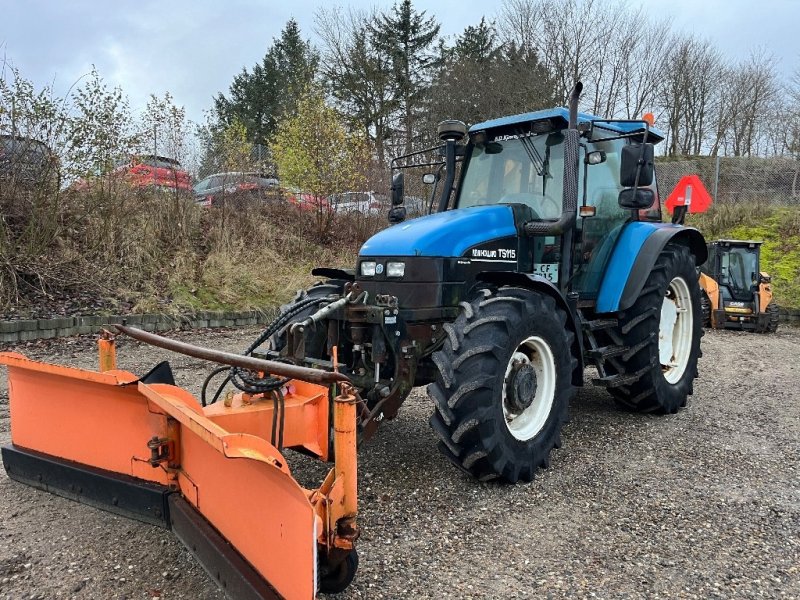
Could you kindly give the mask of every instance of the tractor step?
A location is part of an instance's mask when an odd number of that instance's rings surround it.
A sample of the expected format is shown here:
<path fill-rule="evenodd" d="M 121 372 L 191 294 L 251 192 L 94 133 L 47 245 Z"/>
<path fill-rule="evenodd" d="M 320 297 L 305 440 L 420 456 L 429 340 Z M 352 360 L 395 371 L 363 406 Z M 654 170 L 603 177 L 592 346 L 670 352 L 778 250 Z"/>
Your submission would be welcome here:
<path fill-rule="evenodd" d="M 591 331 L 595 331 L 605 329 L 607 329 L 618 326 L 618 319 L 596 319 L 594 320 L 582 321 L 581 325 L 583 329 Z"/>
<path fill-rule="evenodd" d="M 625 354 L 629 349 L 627 346 L 613 345 L 606 346 L 590 349 L 587 353 L 589 357 L 595 360 L 605 360 Z"/>
<path fill-rule="evenodd" d="M 596 378 L 592 380 L 593 384 L 601 387 L 614 388 L 635 383 L 642 376 L 638 373 L 624 373 L 622 374 L 609 375 L 601 378 Z"/>
<path fill-rule="evenodd" d="M 646 372 L 652 368 L 652 364 L 644 367 L 633 373 L 620 373 L 592 379 L 592 383 L 597 386 L 609 388 L 615 388 L 632 384 L 638 381 Z"/>

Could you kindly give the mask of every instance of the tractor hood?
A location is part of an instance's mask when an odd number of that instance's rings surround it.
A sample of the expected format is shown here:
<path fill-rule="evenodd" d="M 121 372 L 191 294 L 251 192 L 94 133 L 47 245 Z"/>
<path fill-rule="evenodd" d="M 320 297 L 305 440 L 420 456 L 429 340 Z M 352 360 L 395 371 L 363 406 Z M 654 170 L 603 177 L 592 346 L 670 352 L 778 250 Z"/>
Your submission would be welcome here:
<path fill-rule="evenodd" d="M 493 205 L 451 210 L 418 218 L 395 225 L 374 235 L 361 247 L 360 256 L 386 256 L 455 257 L 462 256 L 470 248 L 491 240 L 517 235 L 512 206 L 506 205 Z"/>

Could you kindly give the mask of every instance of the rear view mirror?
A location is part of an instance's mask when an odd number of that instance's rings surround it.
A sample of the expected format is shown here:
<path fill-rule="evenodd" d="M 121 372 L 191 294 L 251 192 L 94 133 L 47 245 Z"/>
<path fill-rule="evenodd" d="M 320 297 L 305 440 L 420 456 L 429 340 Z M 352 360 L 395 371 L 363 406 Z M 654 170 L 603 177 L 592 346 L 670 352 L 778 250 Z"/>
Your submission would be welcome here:
<path fill-rule="evenodd" d="M 435 183 L 437 178 L 435 173 L 427 173 L 423 175 L 422 180 L 424 184 L 429 184 L 427 185 L 433 184 Z"/>
<path fill-rule="evenodd" d="M 484 149 L 485 154 L 497 154 L 501 153 L 503 149 L 503 145 L 498 142 L 489 142 L 485 144 Z"/>
<path fill-rule="evenodd" d="M 397 206 L 403 204 L 404 194 L 404 174 L 401 171 L 393 176 L 391 187 L 391 202 L 393 206 Z"/>
<path fill-rule="evenodd" d="M 405 206 L 393 206 L 389 211 L 388 216 L 388 220 L 390 224 L 395 224 L 403 222 L 405 220 L 407 213 Z"/>
<path fill-rule="evenodd" d="M 593 165 L 600 164 L 606 161 L 607 157 L 605 151 L 593 151 L 588 153 L 585 157 L 585 163 L 589 165 Z"/>
<path fill-rule="evenodd" d="M 654 149 L 653 144 L 630 144 L 623 147 L 621 153 L 620 182 L 623 187 L 632 187 L 636 185 L 644 187 L 649 186 L 653 183 L 654 167 L 653 168 L 654 156 Z M 637 180 L 637 170 L 638 172 L 638 183 Z"/>
<path fill-rule="evenodd" d="M 653 190 L 646 188 L 636 188 L 635 193 L 633 188 L 621 190 L 619 197 L 619 204 L 622 208 L 633 209 L 642 209 L 649 208 L 653 204 L 655 197 Z"/>

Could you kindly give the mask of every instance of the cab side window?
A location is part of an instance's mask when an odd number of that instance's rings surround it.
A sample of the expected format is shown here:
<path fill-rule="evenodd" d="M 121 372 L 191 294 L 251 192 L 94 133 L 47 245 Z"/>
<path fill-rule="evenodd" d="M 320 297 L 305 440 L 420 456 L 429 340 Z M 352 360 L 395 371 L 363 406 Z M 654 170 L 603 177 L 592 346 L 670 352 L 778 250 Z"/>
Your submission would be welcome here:
<path fill-rule="evenodd" d="M 621 188 L 619 181 L 620 163 L 620 150 L 626 140 L 618 139 L 604 142 L 591 143 L 587 145 L 587 152 L 600 150 L 606 153 L 606 160 L 599 164 L 587 166 L 585 179 L 581 178 L 580 194 L 585 191 L 586 205 L 595 207 L 595 216 L 578 218 L 577 227 L 580 232 L 581 240 L 574 261 L 577 269 L 576 284 L 585 296 L 590 298 L 596 296 L 606 266 L 622 225 L 628 219 L 628 212 L 619 206 L 618 199 Z M 584 167 L 581 165 L 581 175 Z"/>

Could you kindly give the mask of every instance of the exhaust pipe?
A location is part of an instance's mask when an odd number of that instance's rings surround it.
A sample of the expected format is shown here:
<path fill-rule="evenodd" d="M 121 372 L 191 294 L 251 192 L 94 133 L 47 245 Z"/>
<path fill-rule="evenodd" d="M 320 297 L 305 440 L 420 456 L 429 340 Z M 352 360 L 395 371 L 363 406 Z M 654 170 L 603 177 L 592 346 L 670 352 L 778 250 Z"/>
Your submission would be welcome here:
<path fill-rule="evenodd" d="M 572 228 L 575 223 L 577 215 L 578 191 L 579 133 L 577 129 L 577 121 L 578 103 L 583 86 L 581 82 L 577 82 L 571 92 L 569 98 L 569 113 L 568 128 L 565 133 L 564 146 L 564 164 L 562 214 L 560 218 L 555 222 L 550 223 L 537 221 L 526 223 L 524 229 L 527 235 L 561 235 Z"/>

